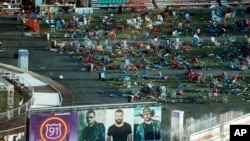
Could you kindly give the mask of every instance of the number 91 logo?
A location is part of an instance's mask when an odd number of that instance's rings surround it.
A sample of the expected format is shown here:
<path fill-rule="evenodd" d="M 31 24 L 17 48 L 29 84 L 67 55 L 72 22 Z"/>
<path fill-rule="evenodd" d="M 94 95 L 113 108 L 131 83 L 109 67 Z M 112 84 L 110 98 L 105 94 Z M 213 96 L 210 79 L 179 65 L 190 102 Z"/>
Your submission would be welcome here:
<path fill-rule="evenodd" d="M 49 118 L 48 118 L 44 121 L 42 123 L 40 127 L 39 134 L 40 132 L 40 136 L 42 140 L 43 141 L 62 141 L 66 140 L 66 138 L 68 131 L 67 124 L 62 118 L 58 117 L 51 117 Z"/>

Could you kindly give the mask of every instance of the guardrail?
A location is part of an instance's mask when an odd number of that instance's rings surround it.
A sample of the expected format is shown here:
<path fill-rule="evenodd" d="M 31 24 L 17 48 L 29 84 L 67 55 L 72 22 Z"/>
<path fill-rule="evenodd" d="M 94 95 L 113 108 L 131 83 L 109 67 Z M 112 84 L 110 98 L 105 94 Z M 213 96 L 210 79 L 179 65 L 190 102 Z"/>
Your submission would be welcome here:
<path fill-rule="evenodd" d="M 1 113 L 0 114 L 0 123 L 3 122 L 4 122 L 18 116 L 23 113 L 25 113 L 26 109 L 28 109 L 32 104 L 32 98 L 25 103 L 16 108 L 14 108 L 5 112 Z M 0 62 L 0 68 L 2 69 L 2 73 L 5 74 L 9 74 L 11 78 L 12 74 L 21 73 L 26 73 L 30 74 L 35 77 L 40 78 L 44 78 L 42 79 L 45 83 L 49 84 L 51 84 L 46 81 L 45 77 L 41 76 L 38 74 L 31 72 L 27 71 L 23 71 L 18 68 L 15 67 L 10 65 L 2 64 Z M 28 90 L 29 90 L 27 94 L 31 96 L 33 95 L 34 89 L 29 82 L 28 82 L 24 79 L 22 79 L 21 82 L 26 82 L 24 83 L 28 84 Z M 59 95 L 61 104 L 62 104 L 63 98 L 61 93 L 60 90 L 57 89 L 56 86 L 52 85 L 50 85 Z"/>
<path fill-rule="evenodd" d="M 191 134 L 190 135 L 188 138 L 182 139 L 185 141 L 192 141 L 209 140 L 222 140 L 229 139 L 230 132 L 229 134 L 230 129 L 230 125 L 238 124 L 239 125 L 245 125 L 249 123 L 250 119 L 250 114 L 245 114 L 247 115 L 244 115 L 226 122 L 220 124 L 216 126 L 209 128 L 205 130 L 199 131 L 195 133 Z"/>
<path fill-rule="evenodd" d="M 25 113 L 26 109 L 29 107 L 30 107 L 32 101 L 30 100 L 32 99 L 29 100 L 25 103 L 21 105 L 20 106 L 6 111 L 7 112 L 0 113 L 0 123 L 3 122 L 4 122 L 20 115 L 21 113 Z M 9 74 L 9 77 L 12 77 L 13 73 L 15 75 L 16 73 L 20 73 L 22 71 L 19 71 L 15 70 L 11 71 L 12 67 L 10 69 L 9 65 L 0 64 L 1 70 L 2 68 L 3 75 L 8 74 Z M 24 81 L 29 85 L 28 88 L 29 90 L 27 94 L 32 95 L 32 94 L 34 90 L 28 82 L 24 80 L 21 81 L 25 82 Z"/>
<path fill-rule="evenodd" d="M 71 105 L 73 104 L 73 100 L 68 99 L 67 98 L 65 103 L 63 103 L 63 97 L 60 89 L 65 90 L 65 94 L 69 94 L 69 92 L 65 89 L 66 88 L 62 89 L 63 86 L 58 83 L 54 83 L 53 80 L 50 79 L 41 75 L 37 74 L 33 72 L 22 70 L 16 67 L 9 65 L 0 63 L 0 70 L 1 74 L 3 74 L 8 77 L 8 76 L 12 78 L 15 74 L 20 73 L 27 73 L 31 75 L 32 76 L 44 81 L 47 85 L 48 84 L 59 94 L 60 102 L 61 105 L 67 105 L 67 104 Z M 32 98 L 31 98 L 23 104 L 18 107 L 14 108 L 2 113 L 0 113 L 0 123 L 6 122 L 10 120 L 18 117 L 26 112 L 32 104 Z M 25 125 L 21 126 L 9 129 L 1 130 L 0 132 L 0 136 L 3 135 L 8 135 L 8 133 L 11 133 L 12 134 L 17 131 L 20 132 L 20 130 L 23 130 Z M 34 92 L 34 89 L 31 84 L 24 79 L 22 79 L 21 82 L 26 82 L 24 83 L 28 84 L 28 95 L 32 96 Z"/>
<path fill-rule="evenodd" d="M 6 112 L 0 113 L 0 122 L 4 122 L 13 118 L 14 117 L 16 117 L 23 113 L 25 113 L 26 109 L 28 109 L 32 104 L 32 98 L 30 98 L 27 102 L 23 104 L 16 108 L 10 109 L 12 110 L 7 110 Z M 28 88 L 29 90 L 27 94 L 31 96 L 33 95 L 34 89 L 25 79 L 20 80 L 23 82 L 24 82 L 29 85 Z M 60 92 L 56 87 L 52 86 L 59 94 L 61 103 L 62 103 L 63 99 Z M 3 69 L 3 70 L 5 73 L 14 74 L 19 72 L 11 72 L 8 70 Z M 0 66 L 1 68 L 1 63 Z M 7 67 L 9 66 L 4 66 Z"/>
<path fill-rule="evenodd" d="M 3 122 L 7 121 L 11 119 L 20 115 L 20 114 L 25 113 L 26 109 L 31 106 L 31 99 L 29 100 L 25 103 L 22 105 L 18 107 L 7 111 L 2 113 L 0 113 L 0 123 Z"/>

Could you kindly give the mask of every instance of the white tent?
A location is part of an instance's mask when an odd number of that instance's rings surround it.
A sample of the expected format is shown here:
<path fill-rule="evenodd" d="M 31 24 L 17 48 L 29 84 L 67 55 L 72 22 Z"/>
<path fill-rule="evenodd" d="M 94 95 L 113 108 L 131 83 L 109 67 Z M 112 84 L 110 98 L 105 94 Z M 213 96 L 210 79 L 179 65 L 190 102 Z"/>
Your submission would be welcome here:
<path fill-rule="evenodd" d="M 50 107 L 56 107 L 61 106 L 61 102 L 59 93 L 54 93 L 38 92 L 34 92 L 32 98 L 32 104 L 30 108 L 35 108 Z"/>
<path fill-rule="evenodd" d="M 25 73 L 21 73 L 23 74 L 18 74 L 16 75 L 21 83 L 22 83 L 26 86 L 33 86 L 31 87 L 39 86 L 43 86 L 48 85 L 48 84 L 34 77 L 29 74 Z"/>

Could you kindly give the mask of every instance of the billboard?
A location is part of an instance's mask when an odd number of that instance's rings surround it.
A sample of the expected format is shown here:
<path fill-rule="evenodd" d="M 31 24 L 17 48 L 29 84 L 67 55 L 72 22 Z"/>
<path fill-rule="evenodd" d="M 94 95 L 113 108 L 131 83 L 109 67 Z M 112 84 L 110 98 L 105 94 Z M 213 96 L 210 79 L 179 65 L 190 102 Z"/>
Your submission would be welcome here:
<path fill-rule="evenodd" d="M 161 140 L 161 126 L 161 107 L 157 106 L 148 106 L 148 107 L 107 109 L 84 109 L 68 112 L 60 112 L 51 114 L 47 113 L 35 113 L 30 115 L 29 137 L 29 141 L 95 141 L 125 141 L 129 140 L 134 141 Z"/>

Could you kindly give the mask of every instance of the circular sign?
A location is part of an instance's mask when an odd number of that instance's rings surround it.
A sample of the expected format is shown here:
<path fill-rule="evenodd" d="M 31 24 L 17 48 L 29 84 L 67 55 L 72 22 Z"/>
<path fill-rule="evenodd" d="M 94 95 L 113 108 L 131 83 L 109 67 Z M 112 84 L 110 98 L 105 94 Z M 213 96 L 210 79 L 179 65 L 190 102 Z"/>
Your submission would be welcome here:
<path fill-rule="evenodd" d="M 57 141 L 61 141 L 65 140 L 68 132 L 68 127 L 66 122 L 62 118 L 58 117 L 50 117 L 46 119 L 42 122 L 42 123 L 39 130 L 40 136 L 42 140 L 43 141 L 51 141 L 55 140 Z"/>

